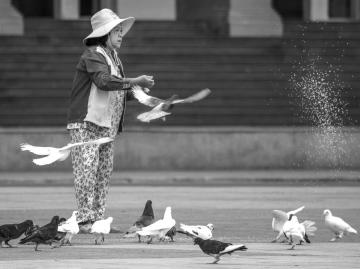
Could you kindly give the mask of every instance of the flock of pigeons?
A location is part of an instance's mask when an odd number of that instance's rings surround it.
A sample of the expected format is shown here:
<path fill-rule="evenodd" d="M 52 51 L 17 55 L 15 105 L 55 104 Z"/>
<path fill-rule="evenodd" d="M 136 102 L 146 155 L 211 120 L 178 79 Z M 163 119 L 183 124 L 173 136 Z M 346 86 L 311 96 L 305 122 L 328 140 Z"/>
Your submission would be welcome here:
<path fill-rule="evenodd" d="M 235 244 L 218 241 L 213 239 L 213 235 L 214 225 L 210 223 L 206 225 L 188 225 L 181 223 L 178 230 L 176 227 L 176 221 L 172 218 L 171 207 L 166 207 L 163 218 L 155 221 L 152 205 L 152 201 L 148 199 L 142 214 L 128 230 L 123 234 L 123 238 L 138 238 L 138 242 L 142 242 L 142 236 L 148 244 L 152 243 L 154 238 L 158 238 L 159 241 L 174 241 L 173 237 L 178 233 L 184 234 L 193 239 L 194 244 L 199 246 L 204 253 L 215 258 L 213 263 L 217 263 L 222 255 L 230 254 L 236 251 L 246 251 L 247 247 L 242 244 Z M 35 251 L 38 251 L 38 244 L 48 244 L 54 248 L 64 245 L 71 245 L 71 241 L 74 235 L 84 231 L 78 224 L 76 220 L 77 211 L 73 211 L 71 217 L 67 220 L 58 216 L 54 216 L 48 224 L 40 227 L 33 224 L 33 221 L 27 220 L 18 224 L 6 224 L 0 226 L 0 243 L 3 248 L 3 241 L 8 247 L 12 247 L 8 241 L 18 238 L 23 234 L 26 236 L 20 240 L 19 244 L 35 243 Z M 312 236 L 317 229 L 314 222 L 309 220 L 300 223 L 295 215 L 305 208 L 303 206 L 295 210 L 287 212 L 279 210 L 273 210 L 272 230 L 278 234 L 272 242 L 278 242 L 281 237 L 285 235 L 285 241 L 292 245 L 290 249 L 294 249 L 296 244 L 301 244 L 305 242 L 310 243 L 309 236 Z M 323 212 L 325 224 L 336 236 L 329 241 L 335 241 L 341 239 L 344 235 L 351 234 L 357 234 L 357 231 L 342 219 L 332 215 L 330 210 L 327 209 Z M 96 221 L 87 232 L 91 234 L 95 235 L 95 244 L 104 244 L 105 235 L 110 233 L 113 220 L 112 216 L 106 219 Z"/>

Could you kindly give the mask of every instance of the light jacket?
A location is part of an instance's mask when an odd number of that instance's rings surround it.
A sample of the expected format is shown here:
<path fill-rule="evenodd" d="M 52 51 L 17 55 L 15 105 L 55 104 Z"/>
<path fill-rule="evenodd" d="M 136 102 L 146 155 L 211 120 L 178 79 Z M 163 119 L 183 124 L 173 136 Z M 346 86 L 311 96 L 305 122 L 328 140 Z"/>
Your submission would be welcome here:
<path fill-rule="evenodd" d="M 126 100 L 133 99 L 129 84 L 125 83 L 123 79 L 125 75 L 120 61 L 117 63 L 121 77 L 116 76 L 117 73 L 113 66 L 110 56 L 106 54 L 105 49 L 99 46 L 93 46 L 87 48 L 82 55 L 76 67 L 76 71 L 73 83 L 70 97 L 70 101 L 67 118 L 68 123 L 81 123 L 85 121 L 90 121 L 100 126 L 110 128 L 111 120 L 111 113 L 109 103 L 111 97 L 112 91 L 121 90 L 127 91 L 123 106 L 125 111 Z M 122 131 L 122 124 L 124 112 L 123 110 L 118 132 Z"/>

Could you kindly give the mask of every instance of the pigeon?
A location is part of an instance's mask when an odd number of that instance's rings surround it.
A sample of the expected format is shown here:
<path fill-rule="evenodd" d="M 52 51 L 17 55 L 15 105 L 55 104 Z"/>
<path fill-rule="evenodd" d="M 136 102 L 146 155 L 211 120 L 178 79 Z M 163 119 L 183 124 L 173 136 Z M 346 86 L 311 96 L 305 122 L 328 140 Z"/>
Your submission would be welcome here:
<path fill-rule="evenodd" d="M 128 230 L 125 234 L 123 238 L 135 237 L 137 234 L 138 238 L 138 242 L 141 242 L 141 236 L 135 232 L 142 230 L 141 229 L 144 227 L 148 226 L 154 222 L 154 214 L 152 206 L 152 202 L 151 200 L 147 200 L 145 207 L 142 214 L 136 221 Z"/>
<path fill-rule="evenodd" d="M 186 225 L 182 223 L 180 223 L 180 229 L 182 230 L 177 232 L 185 234 L 193 238 L 200 238 L 204 240 L 207 240 L 212 238 L 212 232 L 214 229 L 214 228 L 213 224 L 210 223 L 205 226 L 206 225 Z"/>
<path fill-rule="evenodd" d="M 330 210 L 326 209 L 322 212 L 325 217 L 325 226 L 331 230 L 335 235 L 336 236 L 329 241 L 333 242 L 343 237 L 343 235 L 351 234 L 358 234 L 356 230 L 353 228 L 341 218 L 339 217 L 333 216 Z"/>
<path fill-rule="evenodd" d="M 41 244 L 48 244 L 52 245 L 53 242 L 56 241 L 57 231 L 58 226 L 59 222 L 59 216 L 54 216 L 51 221 L 51 222 L 41 227 L 30 234 L 24 238 L 20 240 L 19 244 L 24 244 L 28 242 L 33 242 L 36 244 L 35 249 L 35 251 L 39 251 L 38 249 L 38 245 Z"/>
<path fill-rule="evenodd" d="M 311 243 L 310 239 L 309 241 L 309 236 L 313 236 L 315 231 L 318 229 L 314 226 L 315 222 L 308 220 L 305 221 L 301 223 L 299 223 L 298 219 L 295 215 L 291 214 L 290 215 L 288 221 L 285 222 L 282 229 L 284 236 L 291 242 L 289 243 L 293 246 L 289 249 L 292 250 L 295 248 L 296 240 L 301 244 L 303 242 Z"/>
<path fill-rule="evenodd" d="M 23 234 L 31 227 L 33 226 L 33 221 L 31 220 L 26 220 L 26 221 L 16 224 L 5 224 L 0 226 L 0 243 L 2 248 L 3 246 L 2 242 L 4 241 L 7 246 L 11 248 L 14 247 L 8 242 L 11 240 L 18 238 Z"/>
<path fill-rule="evenodd" d="M 95 234 L 95 244 L 103 244 L 105 239 L 104 236 L 105 234 L 109 234 L 111 229 L 111 224 L 113 221 L 113 217 L 108 217 L 107 219 L 95 221 L 91 228 L 90 233 Z M 100 241 L 97 240 L 100 238 Z"/>
<path fill-rule="evenodd" d="M 166 239 L 166 235 L 169 230 L 174 226 L 175 226 L 176 222 L 172 217 L 171 212 L 171 207 L 169 206 L 167 207 L 166 207 L 163 219 L 161 219 L 148 226 L 144 227 L 139 231 L 135 232 L 141 236 L 146 236 L 150 237 L 150 238 L 147 243 L 149 244 L 151 243 L 153 238 L 158 236 L 160 241 L 164 241 Z"/>
<path fill-rule="evenodd" d="M 186 103 L 192 103 L 200 100 L 208 96 L 211 92 L 211 90 L 207 88 L 200 91 L 188 97 L 183 99 L 179 99 L 177 95 L 173 95 L 173 96 L 166 100 L 151 96 L 145 93 L 143 89 L 138 86 L 133 86 L 132 90 L 134 97 L 141 103 L 148 106 L 153 107 L 153 109 L 147 112 L 142 113 L 137 116 L 137 120 L 138 119 L 143 122 L 149 122 L 156 119 L 161 118 L 164 120 L 166 116 L 171 114 L 170 110 L 172 109 L 175 104 Z"/>
<path fill-rule="evenodd" d="M 91 144 L 95 144 L 99 145 L 113 141 L 113 138 L 107 137 L 102 138 L 85 142 L 70 143 L 65 146 L 60 148 L 48 147 L 43 147 L 33 146 L 29 144 L 25 143 L 20 146 L 22 151 L 29 151 L 37 155 L 46 155 L 46 157 L 39 158 L 33 160 L 33 163 L 40 166 L 50 164 L 56 161 L 63 161 L 68 158 L 69 154 L 70 154 L 71 148 L 78 146 L 86 145 Z"/>
<path fill-rule="evenodd" d="M 226 243 L 220 241 L 208 239 L 206 240 L 202 239 L 198 237 L 194 239 L 194 245 L 199 245 L 200 249 L 206 254 L 215 258 L 213 264 L 215 264 L 219 261 L 221 256 L 225 254 L 229 254 L 230 255 L 235 251 L 246 251 L 247 247 L 246 246 L 242 244 L 238 244 Z"/>
<path fill-rule="evenodd" d="M 283 234 L 283 233 L 282 229 L 284 224 L 289 218 L 290 214 L 295 215 L 299 212 L 303 210 L 305 207 L 306 206 L 302 206 L 294 210 L 287 212 L 287 213 L 281 210 L 273 210 L 272 214 L 273 214 L 272 224 L 272 228 L 274 232 L 278 233 L 276 237 L 272 242 L 273 243 L 277 242 Z"/>
<path fill-rule="evenodd" d="M 73 211 L 73 212 L 70 218 L 58 226 L 58 232 L 65 233 L 65 236 L 61 239 L 60 240 L 60 245 L 68 244 L 71 245 L 71 242 L 72 238 L 74 235 L 79 233 L 79 226 L 76 219 L 78 212 L 79 211 Z"/>

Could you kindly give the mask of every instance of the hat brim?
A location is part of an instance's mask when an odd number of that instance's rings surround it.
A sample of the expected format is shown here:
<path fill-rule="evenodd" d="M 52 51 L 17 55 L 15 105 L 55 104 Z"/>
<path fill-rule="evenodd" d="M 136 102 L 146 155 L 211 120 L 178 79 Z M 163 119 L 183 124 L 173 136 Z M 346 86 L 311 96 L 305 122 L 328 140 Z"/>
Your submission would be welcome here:
<path fill-rule="evenodd" d="M 132 17 L 127 17 L 129 18 L 120 19 L 116 19 L 94 30 L 93 32 L 83 39 L 83 43 L 86 45 L 88 39 L 89 41 L 89 39 L 101 37 L 106 35 L 114 28 L 118 25 L 121 24 L 123 28 L 122 29 L 123 36 L 128 32 L 134 23 L 136 18 Z"/>

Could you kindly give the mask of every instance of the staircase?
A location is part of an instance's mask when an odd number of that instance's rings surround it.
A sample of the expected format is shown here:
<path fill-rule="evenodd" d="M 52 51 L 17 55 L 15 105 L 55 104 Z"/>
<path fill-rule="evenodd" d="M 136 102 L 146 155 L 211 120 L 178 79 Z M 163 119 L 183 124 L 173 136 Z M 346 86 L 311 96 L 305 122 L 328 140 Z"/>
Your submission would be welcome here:
<path fill-rule="evenodd" d="M 322 23 L 286 22 L 284 38 L 232 38 L 215 36 L 201 25 L 182 22 L 160 21 L 141 21 L 136 23 L 124 39 L 120 53 L 127 77 L 131 77 L 143 74 L 154 75 L 156 82 L 151 94 L 163 98 L 167 98 L 174 94 L 185 97 L 203 88 L 210 88 L 213 92 L 208 98 L 198 103 L 174 107 L 174 115 L 168 117 L 166 122 L 154 120 L 153 125 L 224 126 L 233 125 L 264 126 L 305 125 L 309 123 L 298 117 L 294 100 L 289 93 L 292 86 L 289 82 L 289 76 L 294 70 L 295 63 L 310 55 L 321 55 L 325 65 L 341 63 L 342 70 L 341 77 L 347 84 L 344 92 L 352 123 L 360 118 L 359 100 L 360 94 L 357 90 L 360 86 L 359 75 L 360 53 L 360 23 Z M 25 20 L 25 37 L 0 36 L 0 126 L 65 126 L 68 99 L 76 63 L 83 50 L 82 39 L 91 32 L 89 21 L 62 21 L 32 18 Z M 145 124 L 136 120 L 136 115 L 149 109 L 135 102 L 129 102 L 126 115 L 126 125 L 142 126 Z"/>

